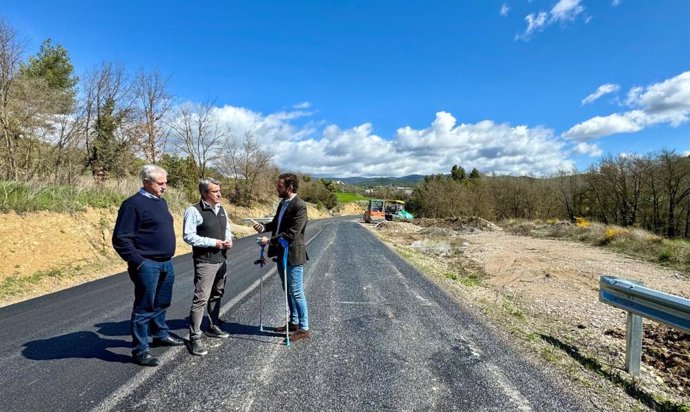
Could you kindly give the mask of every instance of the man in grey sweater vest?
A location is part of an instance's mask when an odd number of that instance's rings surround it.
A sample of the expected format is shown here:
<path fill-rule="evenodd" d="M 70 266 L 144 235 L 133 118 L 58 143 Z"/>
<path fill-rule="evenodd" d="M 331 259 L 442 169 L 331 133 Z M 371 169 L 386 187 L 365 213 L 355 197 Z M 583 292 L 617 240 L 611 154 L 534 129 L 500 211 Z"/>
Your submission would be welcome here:
<path fill-rule="evenodd" d="M 226 251 L 232 247 L 232 233 L 225 209 L 220 205 L 221 197 L 220 181 L 210 178 L 199 180 L 200 202 L 189 207 L 184 213 L 183 236 L 184 241 L 193 247 L 193 256 L 195 273 L 194 278 L 195 291 L 190 313 L 189 336 L 189 351 L 194 355 L 202 356 L 208 353 L 202 341 L 201 323 L 206 309 L 210 319 L 210 326 L 205 332 L 207 336 L 217 338 L 228 338 L 229 334 L 223 330 L 219 316 L 221 299 L 224 293 L 226 278 Z"/>

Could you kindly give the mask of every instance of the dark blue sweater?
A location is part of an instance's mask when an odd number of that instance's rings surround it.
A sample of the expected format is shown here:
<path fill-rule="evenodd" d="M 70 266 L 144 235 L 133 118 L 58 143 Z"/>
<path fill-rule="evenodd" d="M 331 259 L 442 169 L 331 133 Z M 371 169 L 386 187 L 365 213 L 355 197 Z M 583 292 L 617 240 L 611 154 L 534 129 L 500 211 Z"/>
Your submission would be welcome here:
<path fill-rule="evenodd" d="M 164 261 L 171 259 L 175 252 L 176 247 L 173 218 L 168 209 L 167 203 L 163 198 L 153 199 L 137 193 L 124 201 L 120 207 L 112 238 L 113 247 L 120 256 L 131 265 L 138 267 L 145 259 Z"/>

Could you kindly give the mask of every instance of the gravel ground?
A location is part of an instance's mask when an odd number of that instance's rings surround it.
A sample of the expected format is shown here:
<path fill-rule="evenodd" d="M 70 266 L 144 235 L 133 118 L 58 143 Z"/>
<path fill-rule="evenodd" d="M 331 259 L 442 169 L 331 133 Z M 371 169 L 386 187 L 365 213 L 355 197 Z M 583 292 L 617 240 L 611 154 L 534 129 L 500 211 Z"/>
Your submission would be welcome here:
<path fill-rule="evenodd" d="M 624 370 L 626 313 L 598 301 L 598 284 L 600 275 L 611 275 L 644 282 L 649 287 L 685 297 L 690 296 L 690 283 L 685 275 L 656 265 L 575 242 L 540 239 L 511 235 L 489 225 L 452 221 L 423 221 L 421 226 L 400 222 L 390 222 L 379 226 L 376 232 L 450 292 L 469 304 L 474 305 L 503 329 L 519 338 L 518 343 L 550 364 L 565 370 L 584 396 L 590 396 L 594 405 L 603 410 L 660 409 L 660 403 L 653 398 L 669 400 L 677 405 L 690 403 L 690 357 L 688 353 L 688 336 L 646 319 L 642 373 L 633 386 Z M 463 277 L 473 273 L 481 274 L 479 284 L 463 282 Z"/>

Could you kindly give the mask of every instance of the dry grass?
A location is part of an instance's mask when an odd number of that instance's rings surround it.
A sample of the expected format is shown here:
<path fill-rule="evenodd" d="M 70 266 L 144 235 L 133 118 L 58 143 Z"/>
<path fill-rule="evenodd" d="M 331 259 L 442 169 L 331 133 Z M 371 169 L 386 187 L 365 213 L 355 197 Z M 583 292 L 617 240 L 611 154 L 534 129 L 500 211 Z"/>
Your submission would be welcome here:
<path fill-rule="evenodd" d="M 509 232 L 517 235 L 551 239 L 563 239 L 579 241 L 594 246 L 602 247 L 620 253 L 669 267 L 687 274 L 690 263 L 690 242 L 683 239 L 666 239 L 647 231 L 637 228 L 628 228 L 587 221 L 581 218 L 576 224 L 564 221 L 537 221 L 511 220 L 505 221 L 499 224 Z"/>

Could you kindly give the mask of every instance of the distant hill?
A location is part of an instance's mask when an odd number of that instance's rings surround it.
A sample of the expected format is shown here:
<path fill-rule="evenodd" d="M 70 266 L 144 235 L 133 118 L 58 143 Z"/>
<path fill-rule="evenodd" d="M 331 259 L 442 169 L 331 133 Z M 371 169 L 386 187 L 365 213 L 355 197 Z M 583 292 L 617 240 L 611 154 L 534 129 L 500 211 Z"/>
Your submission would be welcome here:
<path fill-rule="evenodd" d="M 406 186 L 408 187 L 415 186 L 424 179 L 424 175 L 407 175 L 409 176 L 397 177 L 377 177 L 373 178 L 361 177 L 349 177 L 345 178 L 335 177 L 325 177 L 324 179 L 335 181 L 341 181 L 347 184 L 364 187 L 385 186 Z"/>

